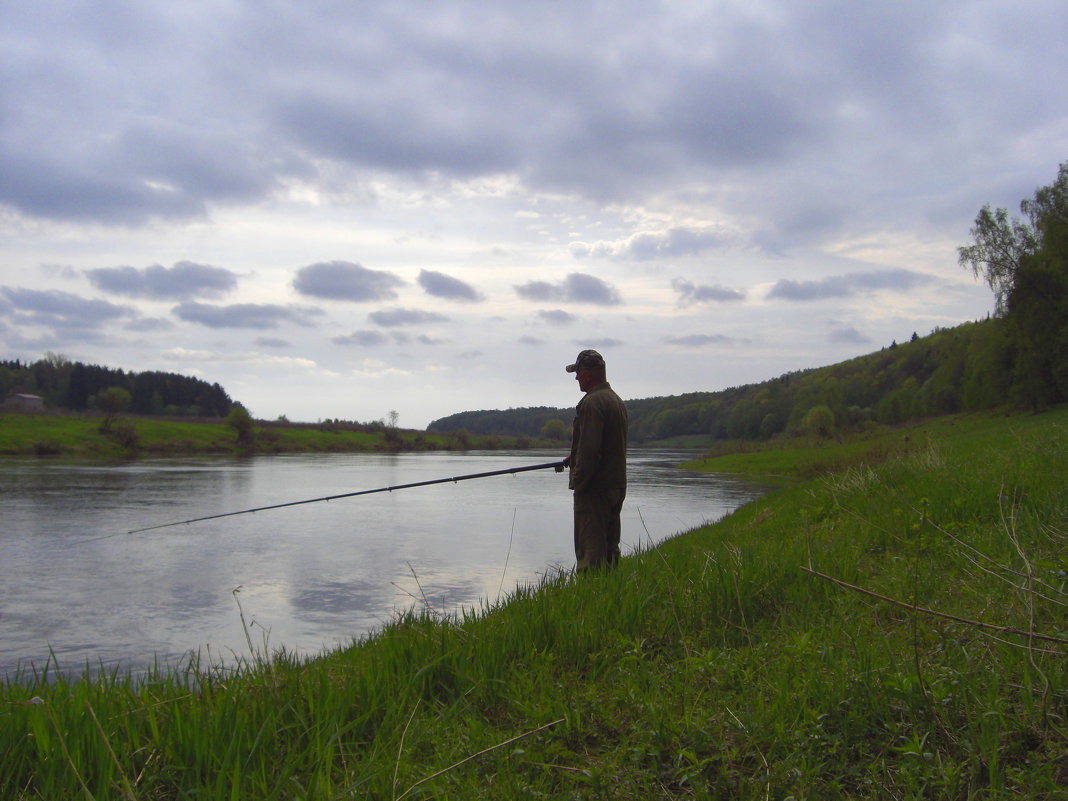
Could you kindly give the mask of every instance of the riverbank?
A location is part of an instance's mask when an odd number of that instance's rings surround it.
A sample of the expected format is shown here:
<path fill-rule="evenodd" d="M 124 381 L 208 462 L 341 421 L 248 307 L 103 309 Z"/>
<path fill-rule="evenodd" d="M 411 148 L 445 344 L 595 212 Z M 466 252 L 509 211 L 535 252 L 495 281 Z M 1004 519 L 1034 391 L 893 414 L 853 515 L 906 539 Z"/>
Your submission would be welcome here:
<path fill-rule="evenodd" d="M 106 426 L 101 415 L 1 413 L 0 418 L 0 456 L 52 456 L 105 459 L 132 458 L 143 455 L 154 456 L 347 452 L 384 452 L 483 449 L 522 449 L 535 446 L 530 440 L 472 436 L 464 432 L 438 434 L 374 425 L 329 422 L 309 424 L 257 421 L 252 427 L 251 436 L 240 440 L 234 428 L 219 420 L 190 420 L 150 417 L 124 416 Z"/>
<path fill-rule="evenodd" d="M 1068 789 L 1068 640 L 1065 479 L 1068 456 L 1068 407 L 1038 416 L 949 418 L 897 434 L 901 446 L 835 470 L 824 448 L 726 455 L 703 468 L 759 471 L 761 460 L 776 460 L 780 472 L 807 475 L 724 519 L 629 557 L 612 574 L 580 580 L 559 574 L 464 619 L 442 619 L 427 605 L 352 647 L 309 660 L 264 653 L 250 633 L 248 659 L 237 671 L 197 663 L 138 681 L 116 674 L 95 681 L 54 680 L 45 670 L 2 688 L 0 790 L 2 797 L 249 798 L 433 797 L 776 798 L 1058 798 Z M 824 461 L 829 472 L 803 467 Z"/>

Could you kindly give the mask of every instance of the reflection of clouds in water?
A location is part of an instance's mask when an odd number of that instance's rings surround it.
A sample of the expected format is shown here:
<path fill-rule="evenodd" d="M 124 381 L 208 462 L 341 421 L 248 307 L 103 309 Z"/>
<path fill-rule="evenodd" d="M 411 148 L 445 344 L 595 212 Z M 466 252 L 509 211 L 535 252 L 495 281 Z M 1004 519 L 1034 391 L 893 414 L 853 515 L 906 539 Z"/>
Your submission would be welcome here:
<path fill-rule="evenodd" d="M 322 581 L 313 587 L 295 587 L 290 599 L 293 610 L 306 619 L 322 622 L 329 618 L 351 619 L 355 617 L 362 617 L 378 611 L 382 605 L 382 600 L 375 588 L 350 582 Z"/>
<path fill-rule="evenodd" d="M 481 607 L 486 595 L 487 577 L 476 569 L 464 570 L 458 567 L 451 569 L 436 569 L 416 570 L 394 580 L 395 591 L 393 597 L 398 610 L 429 607 L 434 613 L 451 614 L 462 608 L 468 609 Z"/>
<path fill-rule="evenodd" d="M 188 615 L 204 612 L 209 612 L 217 607 L 223 592 L 218 588 L 187 580 L 176 581 L 167 590 L 169 598 L 181 599 L 181 603 Z M 150 607 L 161 612 L 169 604 L 169 600 L 164 599 Z"/>

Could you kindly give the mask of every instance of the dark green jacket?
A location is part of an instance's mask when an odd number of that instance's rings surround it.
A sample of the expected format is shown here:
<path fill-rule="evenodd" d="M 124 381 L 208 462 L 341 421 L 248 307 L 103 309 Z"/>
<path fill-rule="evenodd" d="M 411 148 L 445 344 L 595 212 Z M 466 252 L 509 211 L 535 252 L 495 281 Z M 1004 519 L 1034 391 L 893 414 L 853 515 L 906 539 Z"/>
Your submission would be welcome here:
<path fill-rule="evenodd" d="M 626 457 L 628 426 L 628 413 L 624 403 L 605 381 L 589 390 L 576 407 L 569 467 L 569 487 L 577 491 L 598 491 L 617 488 L 626 488 Z"/>

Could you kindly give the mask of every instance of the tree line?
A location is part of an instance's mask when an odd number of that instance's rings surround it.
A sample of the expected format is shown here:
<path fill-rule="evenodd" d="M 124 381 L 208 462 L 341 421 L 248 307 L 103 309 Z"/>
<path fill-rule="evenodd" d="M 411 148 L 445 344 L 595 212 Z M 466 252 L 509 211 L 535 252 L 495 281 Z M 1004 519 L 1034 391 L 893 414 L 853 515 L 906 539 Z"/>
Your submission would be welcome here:
<path fill-rule="evenodd" d="M 129 394 L 129 412 L 145 415 L 223 418 L 229 414 L 235 403 L 218 383 L 212 384 L 197 378 L 159 371 L 137 372 L 71 361 L 60 355 L 49 353 L 45 358 L 32 363 L 19 361 L 0 361 L 0 400 L 14 394 L 32 394 L 41 396 L 48 408 L 79 412 L 104 409 L 115 389 Z"/>
<path fill-rule="evenodd" d="M 939 329 L 905 343 L 893 343 L 880 351 L 827 367 L 788 373 L 767 381 L 717 391 L 627 400 L 631 442 L 639 443 L 689 435 L 715 438 L 764 440 L 780 434 L 810 431 L 822 433 L 870 421 L 893 424 L 923 417 L 989 408 L 1003 402 L 1010 390 L 1008 366 L 1013 358 L 1003 320 L 993 318 L 948 329 Z M 463 412 L 432 421 L 427 430 L 441 433 L 462 429 L 478 435 L 521 436 L 566 440 L 574 408 L 533 407 L 500 411 L 486 410 Z"/>
<path fill-rule="evenodd" d="M 983 206 L 971 231 L 974 242 L 958 249 L 959 264 L 986 282 L 995 294 L 996 308 L 993 317 L 920 336 L 832 366 L 789 373 L 765 382 L 711 392 L 628 400 L 631 441 L 638 443 L 692 435 L 723 439 L 766 439 L 784 433 L 812 432 L 825 435 L 842 428 L 875 422 L 889 424 L 958 412 L 984 410 L 1008 404 L 1036 410 L 1068 400 L 1068 163 L 1060 165 L 1057 180 L 1020 204 L 1025 219 L 1010 219 L 1007 211 Z M 428 431 L 445 432 L 463 429 L 479 435 L 526 436 L 565 440 L 574 413 L 571 408 L 536 407 L 494 411 L 461 412 L 432 422 Z"/>

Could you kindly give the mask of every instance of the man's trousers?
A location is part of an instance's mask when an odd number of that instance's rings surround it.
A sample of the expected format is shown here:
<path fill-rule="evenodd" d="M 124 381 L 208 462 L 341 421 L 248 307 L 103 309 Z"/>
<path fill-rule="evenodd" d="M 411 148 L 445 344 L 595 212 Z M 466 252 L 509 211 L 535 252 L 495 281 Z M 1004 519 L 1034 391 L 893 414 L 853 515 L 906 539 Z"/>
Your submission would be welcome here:
<path fill-rule="evenodd" d="M 615 565 L 620 556 L 620 515 L 627 488 L 620 488 L 600 491 L 574 491 L 574 541 L 576 557 L 576 567 L 578 571 L 601 567 L 609 568 Z"/>

